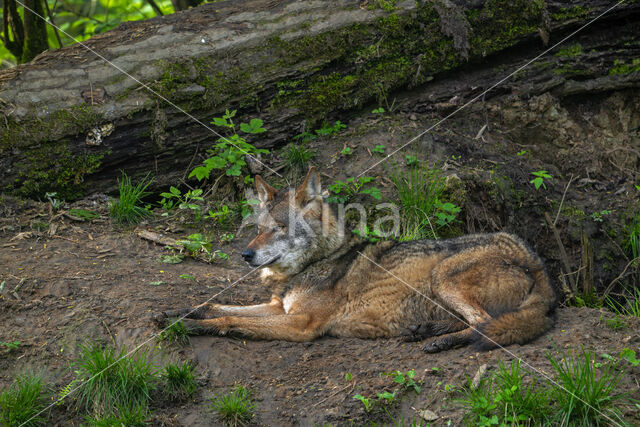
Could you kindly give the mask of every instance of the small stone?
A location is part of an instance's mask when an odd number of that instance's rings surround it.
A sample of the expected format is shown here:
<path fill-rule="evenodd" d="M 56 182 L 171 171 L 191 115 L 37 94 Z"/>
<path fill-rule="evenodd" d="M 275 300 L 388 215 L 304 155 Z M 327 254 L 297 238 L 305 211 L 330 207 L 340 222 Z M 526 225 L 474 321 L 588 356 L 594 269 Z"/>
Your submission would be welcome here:
<path fill-rule="evenodd" d="M 418 411 L 418 415 L 425 420 L 431 422 L 429 421 L 434 421 L 438 419 L 439 417 L 435 412 L 428 409 Z"/>

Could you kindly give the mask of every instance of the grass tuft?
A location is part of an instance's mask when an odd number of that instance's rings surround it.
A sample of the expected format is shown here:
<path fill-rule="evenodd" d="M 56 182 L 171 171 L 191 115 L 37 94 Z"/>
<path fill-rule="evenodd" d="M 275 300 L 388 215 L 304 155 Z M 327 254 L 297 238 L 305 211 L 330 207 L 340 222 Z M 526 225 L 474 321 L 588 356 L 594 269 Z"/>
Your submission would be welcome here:
<path fill-rule="evenodd" d="M 142 206 L 142 199 L 151 193 L 145 191 L 153 180 L 149 179 L 149 175 L 146 176 L 134 187 L 130 178 L 123 171 L 122 178 L 118 180 L 119 188 L 119 199 L 111 201 L 110 208 L 110 216 L 118 223 L 124 225 L 137 224 L 145 218 L 152 214 Z"/>
<path fill-rule="evenodd" d="M 519 361 L 513 361 L 509 367 L 500 361 L 498 370 L 493 376 L 482 379 L 477 387 L 473 387 L 471 379 L 467 379 L 467 384 L 462 391 L 464 397 L 460 400 L 470 409 L 465 419 L 472 425 L 518 425 L 522 424 L 537 425 L 546 422 L 546 412 L 541 409 L 549 405 L 548 392 L 543 389 L 537 389 L 533 380 L 528 383 L 524 380 L 528 373 L 521 369 Z"/>
<path fill-rule="evenodd" d="M 177 399 L 185 399 L 193 395 L 197 387 L 197 384 L 193 375 L 194 369 L 192 365 L 185 361 L 182 365 L 178 364 L 170 363 L 166 365 L 160 375 L 165 381 L 165 392 L 169 397 Z"/>
<path fill-rule="evenodd" d="M 440 169 L 425 167 L 412 167 L 405 171 L 398 167 L 390 171 L 389 177 L 395 186 L 400 202 L 402 221 L 400 235 L 396 237 L 402 241 L 413 240 L 421 238 L 437 238 L 436 213 L 440 204 L 440 199 L 445 189 L 445 179 L 441 174 Z"/>
<path fill-rule="evenodd" d="M 247 423 L 253 416 L 253 412 L 255 405 L 251 400 L 251 391 L 243 386 L 238 385 L 229 393 L 216 394 L 212 399 L 212 408 L 217 412 L 224 422 L 232 425 L 243 424 Z"/>
<path fill-rule="evenodd" d="M 315 156 L 315 152 L 311 149 L 304 146 L 304 144 L 300 144 L 290 143 L 285 147 L 284 152 L 284 157 L 287 163 L 290 168 L 306 169 L 309 161 Z"/>
<path fill-rule="evenodd" d="M 7 427 L 22 426 L 35 426 L 44 424 L 46 419 L 38 414 L 46 408 L 46 397 L 42 377 L 38 375 L 30 373 L 23 373 L 17 377 L 15 381 L 4 391 L 0 395 L 0 424 Z"/>
<path fill-rule="evenodd" d="M 164 330 L 158 335 L 158 341 L 162 341 L 170 343 L 174 343 L 182 345 L 185 345 L 189 343 L 189 331 L 184 325 L 182 321 L 176 321 L 172 323 Z"/>
<path fill-rule="evenodd" d="M 597 369 L 594 360 L 596 355 L 582 348 L 579 353 L 570 351 L 559 360 L 547 352 L 547 357 L 550 362 L 555 373 L 556 380 L 562 387 L 553 387 L 551 395 L 557 406 L 555 424 L 560 425 L 608 425 L 611 421 L 623 423 L 622 413 L 613 405 L 628 399 L 628 393 L 618 393 L 616 388 L 622 377 L 624 371 L 618 369 L 617 363 L 604 364 L 601 369 Z"/>
<path fill-rule="evenodd" d="M 124 347 L 119 352 L 112 346 L 103 347 L 95 342 L 82 346 L 80 355 L 74 364 L 76 378 L 60 393 L 63 398 L 81 384 L 75 393 L 77 406 L 93 416 L 106 417 L 136 412 L 138 407 L 147 408 L 151 393 L 155 389 L 158 376 L 157 370 L 149 358 L 146 350 L 139 351 L 134 355 L 128 356 Z"/>
<path fill-rule="evenodd" d="M 151 414 L 150 414 L 148 406 L 144 405 L 133 406 L 129 405 L 119 406 L 115 414 L 110 415 L 100 418 L 87 417 L 86 421 L 90 426 L 97 427 L 121 427 L 125 426 L 130 427 L 143 427 L 149 425 L 148 420 Z"/>

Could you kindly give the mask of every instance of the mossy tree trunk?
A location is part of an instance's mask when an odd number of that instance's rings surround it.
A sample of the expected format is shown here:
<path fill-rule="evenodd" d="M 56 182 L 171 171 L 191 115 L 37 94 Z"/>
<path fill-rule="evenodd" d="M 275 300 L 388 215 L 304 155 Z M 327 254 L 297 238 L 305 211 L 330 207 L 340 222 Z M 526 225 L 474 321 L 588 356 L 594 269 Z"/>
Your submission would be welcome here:
<path fill-rule="evenodd" d="M 46 23 L 41 17 L 46 16 L 44 8 L 43 0 L 24 0 L 25 7 L 24 14 L 24 49 L 21 58 L 22 63 L 28 62 L 35 58 L 36 56 L 49 48 L 47 34 Z"/>
<path fill-rule="evenodd" d="M 0 120 L 0 188 L 7 192 L 36 196 L 53 190 L 65 197 L 77 197 L 84 191 L 111 190 L 120 171 L 145 173 L 152 170 L 161 184 L 180 178 L 197 153 L 201 153 L 218 138 L 192 118 L 208 123 L 226 109 L 237 109 L 239 117 L 261 117 L 269 131 L 251 142 L 263 147 L 279 146 L 307 126 L 357 113 L 398 97 L 406 110 L 439 110 L 453 99 L 468 100 L 496 81 L 497 67 L 523 63 L 594 17 L 608 5 L 599 0 L 583 1 L 414 1 L 360 4 L 350 1 L 251 0 L 208 4 L 177 14 L 122 25 L 85 43 L 93 52 L 78 44 L 39 56 L 36 61 L 0 73 L 0 106 L 5 117 Z M 581 50 L 586 54 L 577 60 L 570 53 L 547 58 L 544 66 L 532 67 L 485 97 L 535 96 L 552 90 L 559 96 L 617 90 L 638 86 L 636 30 L 640 16 L 639 2 L 626 2 L 588 28 Z M 121 69 L 104 62 L 103 56 Z"/>

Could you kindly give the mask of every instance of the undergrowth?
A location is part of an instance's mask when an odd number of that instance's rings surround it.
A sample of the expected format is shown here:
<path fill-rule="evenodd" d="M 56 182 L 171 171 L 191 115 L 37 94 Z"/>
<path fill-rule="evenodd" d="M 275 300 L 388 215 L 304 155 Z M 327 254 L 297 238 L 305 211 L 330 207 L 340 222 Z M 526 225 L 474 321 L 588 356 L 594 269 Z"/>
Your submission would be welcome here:
<path fill-rule="evenodd" d="M 121 416 L 125 413 L 130 414 L 139 412 L 136 408 L 148 408 L 151 394 L 156 388 L 158 373 L 146 350 L 139 350 L 135 355 L 128 355 L 124 347 L 118 351 L 112 346 L 103 347 L 97 343 L 91 343 L 82 346 L 80 355 L 74 364 L 75 379 L 59 393 L 61 398 L 69 395 L 74 398 L 78 408 L 89 414 L 98 418 L 114 416 Z"/>
<path fill-rule="evenodd" d="M 232 425 L 245 424 L 252 419 L 255 406 L 251 399 L 251 391 L 245 387 L 237 384 L 230 392 L 226 393 L 216 394 L 212 399 L 212 407 L 226 424 Z"/>
<path fill-rule="evenodd" d="M 23 373 L 17 377 L 13 383 L 4 391 L 0 395 L 0 424 L 7 427 L 22 426 L 35 426 L 44 424 L 46 420 L 41 413 L 46 407 L 47 399 L 46 390 L 41 376 L 33 373 Z"/>
<path fill-rule="evenodd" d="M 628 392 L 616 390 L 624 373 L 618 362 L 611 360 L 605 364 L 595 362 L 595 355 L 591 352 L 582 349 L 578 351 L 570 351 L 557 357 L 550 353 L 546 355 L 551 364 L 553 372 L 552 378 L 537 384 L 534 375 L 520 367 L 520 361 L 513 361 L 509 367 L 501 362 L 493 375 L 484 378 L 475 386 L 470 378 L 461 391 L 463 396 L 459 401 L 466 408 L 465 421 L 472 425 L 484 426 L 497 425 L 525 425 L 586 426 L 624 423 L 621 411 L 618 406 L 629 402 Z"/>
<path fill-rule="evenodd" d="M 152 214 L 143 206 L 142 199 L 151 193 L 145 191 L 152 181 L 148 175 L 140 181 L 137 185 L 133 185 L 129 176 L 122 172 L 122 177 L 118 180 L 119 190 L 119 198 L 110 202 L 110 216 L 118 223 L 124 225 L 136 224 Z"/>
<path fill-rule="evenodd" d="M 168 363 L 160 374 L 165 383 L 164 391 L 171 398 L 180 400 L 191 397 L 197 388 L 197 384 L 194 377 L 194 368 L 190 363 L 185 361 L 181 364 L 173 363 Z"/>

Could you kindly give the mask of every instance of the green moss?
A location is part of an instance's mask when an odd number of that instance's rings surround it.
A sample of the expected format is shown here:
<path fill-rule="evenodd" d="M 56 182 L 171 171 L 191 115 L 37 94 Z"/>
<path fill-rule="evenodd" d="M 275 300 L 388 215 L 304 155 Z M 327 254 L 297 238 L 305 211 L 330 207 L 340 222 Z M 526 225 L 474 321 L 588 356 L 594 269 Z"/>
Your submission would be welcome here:
<path fill-rule="evenodd" d="M 551 16 L 552 20 L 559 21 L 565 21 L 570 19 L 581 18 L 589 14 L 590 8 L 582 6 L 576 6 L 569 8 L 562 8 L 557 12 L 552 13 Z"/>
<path fill-rule="evenodd" d="M 41 196 L 48 191 L 57 191 L 60 197 L 68 199 L 80 196 L 85 176 L 96 171 L 106 152 L 88 152 L 73 154 L 69 151 L 67 142 L 58 140 L 61 136 L 77 135 L 85 132 L 104 121 L 101 114 L 89 106 L 83 105 L 56 111 L 46 118 L 33 118 L 20 122 L 9 120 L 6 127 L 0 131 L 0 154 L 17 149 L 24 158 L 14 162 L 12 174 L 16 175 L 15 182 L 7 186 L 5 190 L 22 196 L 35 197 Z"/>
<path fill-rule="evenodd" d="M 576 43 L 569 46 L 560 48 L 558 52 L 554 56 L 565 58 L 574 58 L 581 55 L 583 52 L 581 44 Z"/>
<path fill-rule="evenodd" d="M 13 188 L 14 192 L 22 196 L 31 197 L 40 197 L 46 192 L 53 191 L 57 192 L 59 197 L 65 200 L 69 200 L 82 196 L 83 183 L 86 176 L 96 171 L 99 167 L 103 158 L 108 152 L 97 153 L 85 152 L 78 154 L 73 154 L 69 151 L 67 143 L 62 141 L 41 143 L 37 148 L 25 150 L 26 160 L 19 165 L 18 178 Z"/>
<path fill-rule="evenodd" d="M 67 109 L 57 110 L 45 119 L 39 118 L 31 118 L 27 120 L 19 122 L 8 118 L 7 125 L 0 130 L 0 154 L 5 150 L 33 145 L 39 141 L 46 140 L 54 140 L 65 135 L 76 135 L 86 131 L 99 124 L 103 121 L 102 115 L 88 105 L 79 105 Z"/>
<path fill-rule="evenodd" d="M 493 52 L 512 46 L 519 37 L 527 34 L 536 33 L 538 28 L 543 26 L 543 16 L 546 6 L 543 0 L 526 1 L 522 0 L 515 1 L 499 0 L 488 0 L 479 12 L 467 11 L 467 18 L 473 30 L 474 35 L 471 41 L 471 55 L 485 56 Z"/>
<path fill-rule="evenodd" d="M 627 63 L 622 60 L 615 60 L 613 66 L 609 71 L 609 75 L 624 74 L 628 74 L 634 72 L 640 71 L 640 58 L 634 58 L 631 63 Z"/>

